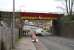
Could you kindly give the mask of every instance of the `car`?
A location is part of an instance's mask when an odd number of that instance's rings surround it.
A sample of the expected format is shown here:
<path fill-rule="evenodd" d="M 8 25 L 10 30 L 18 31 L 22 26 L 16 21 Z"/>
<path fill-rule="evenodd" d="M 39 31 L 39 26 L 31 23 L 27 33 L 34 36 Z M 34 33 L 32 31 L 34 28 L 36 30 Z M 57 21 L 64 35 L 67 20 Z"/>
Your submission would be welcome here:
<path fill-rule="evenodd" d="M 41 28 L 36 28 L 35 32 L 36 30 L 36 33 L 42 33 L 43 29 Z"/>
<path fill-rule="evenodd" d="M 36 25 L 24 25 L 23 30 L 23 31 L 27 30 L 36 32 L 36 35 L 44 35 L 45 34 L 45 30 L 43 28 L 35 26 Z"/>
<path fill-rule="evenodd" d="M 44 30 L 41 28 L 37 27 L 33 27 L 32 30 L 36 32 L 36 35 L 42 35 L 42 34 Z"/>

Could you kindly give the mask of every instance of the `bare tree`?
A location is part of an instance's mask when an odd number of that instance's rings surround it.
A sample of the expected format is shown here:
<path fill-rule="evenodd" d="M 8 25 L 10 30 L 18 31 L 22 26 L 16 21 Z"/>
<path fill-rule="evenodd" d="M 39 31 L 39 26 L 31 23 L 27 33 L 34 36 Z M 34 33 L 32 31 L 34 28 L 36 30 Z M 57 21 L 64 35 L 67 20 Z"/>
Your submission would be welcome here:
<path fill-rule="evenodd" d="M 73 6 L 74 4 L 74 0 L 65 0 L 66 6 L 66 11 L 68 15 L 72 15 Z"/>
<path fill-rule="evenodd" d="M 65 5 L 64 3 L 65 8 L 61 7 L 58 7 L 64 10 L 66 10 L 67 15 L 72 15 L 73 6 L 74 4 L 74 0 L 62 0 L 66 2 L 65 3 Z M 60 1 L 61 1 L 61 0 L 60 0 Z"/>

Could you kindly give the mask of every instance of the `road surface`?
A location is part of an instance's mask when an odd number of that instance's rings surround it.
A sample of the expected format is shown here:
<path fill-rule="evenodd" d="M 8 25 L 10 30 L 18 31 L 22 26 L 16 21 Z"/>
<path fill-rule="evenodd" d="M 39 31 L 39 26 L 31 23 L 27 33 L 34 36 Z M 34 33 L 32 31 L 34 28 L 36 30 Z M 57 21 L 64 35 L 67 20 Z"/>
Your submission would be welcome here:
<path fill-rule="evenodd" d="M 50 36 L 46 36 L 42 37 L 38 37 L 40 41 L 41 41 L 44 46 L 45 44 L 45 47 L 49 50 L 74 50 L 74 40 L 70 39 L 62 38 L 63 37 Z"/>

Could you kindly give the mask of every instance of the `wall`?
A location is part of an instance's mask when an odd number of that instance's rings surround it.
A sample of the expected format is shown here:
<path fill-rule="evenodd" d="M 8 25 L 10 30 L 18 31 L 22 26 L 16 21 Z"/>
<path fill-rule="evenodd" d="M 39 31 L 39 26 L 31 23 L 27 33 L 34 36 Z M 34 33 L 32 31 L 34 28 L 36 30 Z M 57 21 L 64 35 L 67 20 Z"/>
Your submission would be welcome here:
<path fill-rule="evenodd" d="M 72 22 L 67 22 L 63 23 L 61 33 L 62 36 L 69 38 L 74 38 L 74 21 Z"/>

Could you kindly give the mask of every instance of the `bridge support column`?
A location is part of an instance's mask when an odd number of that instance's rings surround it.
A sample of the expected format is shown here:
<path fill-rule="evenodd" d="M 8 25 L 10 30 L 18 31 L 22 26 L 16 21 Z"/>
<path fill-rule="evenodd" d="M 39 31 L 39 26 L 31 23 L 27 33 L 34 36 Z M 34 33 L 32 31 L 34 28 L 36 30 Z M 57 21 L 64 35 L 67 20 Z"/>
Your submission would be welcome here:
<path fill-rule="evenodd" d="M 52 31 L 54 35 L 56 35 L 60 36 L 61 34 L 61 30 L 62 24 L 61 26 L 60 18 L 56 18 L 58 19 L 53 19 L 52 23 L 53 27 L 52 25 Z"/>

